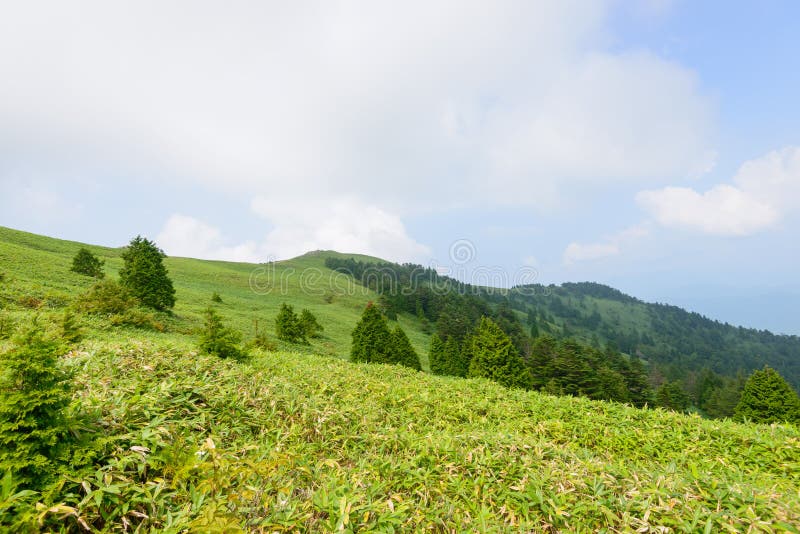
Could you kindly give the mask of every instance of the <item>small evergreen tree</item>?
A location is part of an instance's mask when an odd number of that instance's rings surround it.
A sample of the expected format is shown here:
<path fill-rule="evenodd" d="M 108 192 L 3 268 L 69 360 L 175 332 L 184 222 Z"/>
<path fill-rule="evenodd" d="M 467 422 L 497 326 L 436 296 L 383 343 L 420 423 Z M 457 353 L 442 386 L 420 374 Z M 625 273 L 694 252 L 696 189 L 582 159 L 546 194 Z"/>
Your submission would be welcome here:
<path fill-rule="evenodd" d="M 421 365 L 418 356 L 404 331 L 398 326 L 391 332 L 390 345 L 390 363 L 396 363 L 417 370 L 421 370 Z"/>
<path fill-rule="evenodd" d="M 83 335 L 74 313 L 69 309 L 63 314 L 61 325 L 61 336 L 67 343 L 76 343 L 82 339 Z"/>
<path fill-rule="evenodd" d="M 14 332 L 16 328 L 15 322 L 11 316 L 0 310 L 0 340 L 2 340 L 10 338 Z"/>
<path fill-rule="evenodd" d="M 241 334 L 230 328 L 224 326 L 222 319 L 215 310 L 210 307 L 205 310 L 205 321 L 204 328 L 200 335 L 199 349 L 201 353 L 214 355 L 222 358 L 243 359 L 246 355 L 240 348 Z"/>
<path fill-rule="evenodd" d="M 800 424 L 800 399 L 798 395 L 778 372 L 768 367 L 764 367 L 764 370 L 755 371 L 746 382 L 740 399 L 735 409 L 734 417 L 738 420 L 748 419 L 753 422 L 770 424 L 784 422 Z"/>
<path fill-rule="evenodd" d="M 43 328 L 35 321 L 32 328 L 16 341 L 14 347 L 2 357 L 2 372 L 0 376 L 0 470 L 10 470 L 26 485 L 44 486 L 56 469 L 58 458 L 62 456 L 68 441 L 68 427 L 65 410 L 71 400 L 71 388 L 68 375 L 59 367 L 58 356 L 62 348 L 57 342 L 45 338 Z"/>
<path fill-rule="evenodd" d="M 431 337 L 429 353 L 429 362 L 431 373 L 439 375 L 444 375 L 447 368 L 445 358 L 445 344 L 439 336 L 438 334 L 434 333 Z"/>
<path fill-rule="evenodd" d="M 122 254 L 124 265 L 120 272 L 120 283 L 130 291 L 144 306 L 163 311 L 174 307 L 175 301 L 175 291 L 167 270 L 162 261 L 166 256 L 162 250 L 157 247 L 155 243 L 138 235 L 131 241 Z"/>
<path fill-rule="evenodd" d="M 365 309 L 352 334 L 351 360 L 355 362 L 378 363 L 390 363 L 391 335 L 386 320 L 377 308 L 370 302 Z"/>
<path fill-rule="evenodd" d="M 73 259 L 72 265 L 70 270 L 77 273 L 97 278 L 103 278 L 104 276 L 103 268 L 104 262 L 94 255 L 92 252 L 85 248 L 81 248 L 76 254 Z"/>
<path fill-rule="evenodd" d="M 469 366 L 469 361 L 457 340 L 453 337 L 448 337 L 446 341 L 442 341 L 438 334 L 434 334 L 431 339 L 431 347 L 429 355 L 429 360 L 432 373 L 440 375 L 466 377 Z"/>
<path fill-rule="evenodd" d="M 741 398 L 742 394 L 747 378 L 741 371 L 736 377 L 722 377 L 722 385 L 712 391 L 707 402 L 702 407 L 708 416 L 714 418 L 720 418 L 733 417 L 737 406 Z"/>
<path fill-rule="evenodd" d="M 321 337 L 321 334 L 324 329 L 319 323 L 311 311 L 307 309 L 302 309 L 299 319 L 301 325 L 305 336 L 309 338 L 317 338 Z"/>
<path fill-rule="evenodd" d="M 468 337 L 462 345 L 455 337 L 450 337 L 445 341 L 444 348 L 446 367 L 444 374 L 452 376 L 462 377 L 466 377 L 470 366 L 470 358 L 469 347 L 471 344 Z"/>
<path fill-rule="evenodd" d="M 475 333 L 472 338 L 471 349 L 472 358 L 469 366 L 468 377 L 482 377 L 489 378 L 507 387 L 526 388 L 531 388 L 531 377 L 528 370 L 508 336 L 489 318 L 483 316 Z"/>
<path fill-rule="evenodd" d="M 690 399 L 687 393 L 683 390 L 678 382 L 666 382 L 660 386 L 656 392 L 656 405 L 663 408 L 675 411 L 684 412 L 688 410 L 690 405 Z"/>
<path fill-rule="evenodd" d="M 631 404 L 637 407 L 642 407 L 653 402 L 652 399 L 653 394 L 648 379 L 644 365 L 638 357 L 632 356 L 624 367 L 621 372 L 625 380 L 626 386 L 628 390 Z"/>
<path fill-rule="evenodd" d="M 603 365 L 597 371 L 597 378 L 595 391 L 589 396 L 594 399 L 622 402 L 627 402 L 631 399 L 623 377 L 621 374 Z"/>
<path fill-rule="evenodd" d="M 283 303 L 279 312 L 276 318 L 276 335 L 278 339 L 292 343 L 307 343 L 305 331 L 304 327 L 296 313 L 294 311 L 292 306 Z"/>

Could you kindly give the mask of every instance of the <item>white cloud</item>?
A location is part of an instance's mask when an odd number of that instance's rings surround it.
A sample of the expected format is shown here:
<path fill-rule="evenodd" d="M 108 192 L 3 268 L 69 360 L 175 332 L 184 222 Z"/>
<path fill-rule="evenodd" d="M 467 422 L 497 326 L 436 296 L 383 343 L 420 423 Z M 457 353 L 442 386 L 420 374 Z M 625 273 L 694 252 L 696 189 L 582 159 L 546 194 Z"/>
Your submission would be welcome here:
<path fill-rule="evenodd" d="M 220 230 L 192 217 L 175 213 L 168 219 L 160 233 L 156 236 L 155 241 L 168 255 L 206 259 L 249 262 L 265 261 L 266 257 L 259 254 L 259 248 L 254 242 L 248 242 L 233 246 L 226 246 Z"/>
<path fill-rule="evenodd" d="M 640 239 L 650 235 L 650 225 L 646 223 L 641 223 L 627 228 L 596 243 L 585 244 L 574 242 L 569 244 L 566 248 L 563 254 L 563 263 L 568 266 L 578 262 L 596 260 L 606 258 L 620 254 L 624 247 L 629 245 Z"/>
<path fill-rule="evenodd" d="M 334 197 L 321 202 L 312 201 L 287 203 L 282 200 L 256 196 L 252 204 L 253 212 L 270 221 L 274 226 L 265 239 L 262 248 L 278 258 L 286 258 L 299 255 L 310 250 L 336 250 L 342 252 L 367 254 L 394 261 L 422 261 L 429 258 L 431 253 L 428 247 L 418 243 L 409 236 L 400 218 L 375 206 L 363 204 L 354 197 Z"/>
<path fill-rule="evenodd" d="M 667 187 L 659 190 L 643 191 L 637 195 L 637 203 L 658 222 L 665 227 L 693 230 L 712 235 L 739 236 L 751 235 L 775 226 L 785 214 L 800 207 L 800 147 L 787 147 L 743 164 L 733 179 L 733 185 L 719 184 L 703 193 L 684 187 Z"/>
<path fill-rule="evenodd" d="M 686 175 L 706 166 L 711 107 L 690 70 L 647 52 L 610 52 L 607 23 L 613 0 L 470 1 L 435 2 L 295 3 L 138 2 L 122 5 L 100 1 L 82 3 L 80 11 L 62 2 L 16 2 L 0 18 L 0 152 L 36 154 L 27 163 L 43 158 L 68 158 L 73 165 L 101 171 L 121 167 L 219 189 L 291 198 L 286 189 L 303 190 L 305 199 L 357 192 L 361 201 L 387 210 L 386 197 L 391 194 L 393 213 L 478 203 L 554 204 L 577 184 L 594 189 L 616 182 L 663 180 L 665 176 Z"/>
<path fill-rule="evenodd" d="M 669 187 L 656 191 L 642 191 L 637 196 L 638 203 L 662 225 L 668 227 L 698 230 L 708 234 L 738 236 L 750 235 L 773 225 L 778 218 L 778 212 L 772 207 L 753 198 L 738 188 L 728 185 L 718 185 L 702 194 L 698 193 L 692 189 L 680 187 Z"/>
<path fill-rule="evenodd" d="M 313 250 L 334 250 L 350 253 L 366 254 L 393 261 L 423 261 L 430 258 L 430 249 L 410 238 L 400 218 L 374 206 L 365 205 L 350 197 L 333 198 L 323 203 L 311 202 L 289 202 L 257 196 L 252 203 L 253 211 L 272 225 L 272 230 L 258 243 L 252 241 L 231 245 L 219 229 L 195 218 L 179 214 L 172 214 L 155 240 L 169 255 L 209 259 L 250 262 L 261 262 L 273 259 L 288 259 Z"/>

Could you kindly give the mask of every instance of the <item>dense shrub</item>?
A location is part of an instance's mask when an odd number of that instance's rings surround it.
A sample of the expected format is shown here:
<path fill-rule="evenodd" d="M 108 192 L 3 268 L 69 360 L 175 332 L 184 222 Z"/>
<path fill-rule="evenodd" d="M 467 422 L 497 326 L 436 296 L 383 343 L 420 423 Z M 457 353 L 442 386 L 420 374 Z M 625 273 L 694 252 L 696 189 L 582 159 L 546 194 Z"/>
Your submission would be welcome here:
<path fill-rule="evenodd" d="M 59 366 L 58 357 L 62 349 L 60 343 L 45 338 L 43 328 L 35 320 L 33 326 L 15 342 L 13 348 L 2 356 L 2 372 L 0 376 L 0 470 L 11 470 L 17 480 L 30 487 L 42 487 L 56 470 L 59 458 L 63 456 L 68 443 L 68 426 L 65 410 L 71 399 L 71 389 L 69 377 Z"/>
<path fill-rule="evenodd" d="M 86 248 L 81 248 L 76 254 L 73 259 L 72 265 L 70 270 L 77 273 L 97 278 L 103 278 L 104 276 L 103 268 L 104 262 L 98 258 Z"/>
<path fill-rule="evenodd" d="M 16 328 L 16 324 L 12 317 L 4 312 L 0 311 L 0 340 L 10 338 L 13 334 Z"/>
<path fill-rule="evenodd" d="M 223 301 L 219 293 L 215 291 L 214 291 L 211 298 L 212 302 L 217 303 L 222 303 Z"/>
<path fill-rule="evenodd" d="M 108 321 L 114 326 L 128 326 L 143 329 L 162 332 L 166 330 L 166 326 L 161 322 L 149 311 L 139 308 L 131 308 L 122 313 L 111 315 Z"/>
<path fill-rule="evenodd" d="M 71 310 L 67 310 L 62 317 L 61 324 L 61 338 L 68 343 L 76 343 L 82 339 L 83 335 L 82 331 L 73 312 Z"/>
<path fill-rule="evenodd" d="M 163 251 L 156 246 L 154 242 L 138 236 L 131 241 L 122 254 L 124 265 L 120 272 L 120 283 L 130 291 L 144 306 L 163 311 L 174 307 L 175 301 L 175 291 L 167 270 L 162 261 L 166 256 Z"/>
<path fill-rule="evenodd" d="M 127 311 L 136 306 L 137 301 L 128 289 L 120 284 L 107 278 L 96 283 L 87 290 L 87 292 L 80 296 L 76 303 L 77 308 L 85 313 L 110 315 L 115 314 L 123 314 Z"/>
<path fill-rule="evenodd" d="M 214 355 L 221 358 L 242 359 L 247 355 L 240 349 L 241 333 L 223 325 L 222 318 L 210 307 L 205 310 L 205 324 L 200 336 L 199 349 L 201 353 Z"/>

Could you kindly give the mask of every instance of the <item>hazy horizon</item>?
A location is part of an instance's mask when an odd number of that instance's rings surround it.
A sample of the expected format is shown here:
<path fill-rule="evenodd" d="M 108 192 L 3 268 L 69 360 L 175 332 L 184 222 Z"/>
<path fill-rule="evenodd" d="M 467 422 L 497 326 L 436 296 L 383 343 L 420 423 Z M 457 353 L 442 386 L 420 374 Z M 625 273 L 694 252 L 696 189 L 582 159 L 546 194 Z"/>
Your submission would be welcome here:
<path fill-rule="evenodd" d="M 472 272 L 486 267 L 509 273 L 536 271 L 536 282 L 596 281 L 645 300 L 672 303 L 725 322 L 800 335 L 800 284 L 797 280 L 800 198 L 800 68 L 797 2 L 595 1 L 388 3 L 125 3 L 84 2 L 80 9 L 58 2 L 11 3 L 0 10 L 0 225 L 81 242 L 119 246 L 138 233 L 151 237 L 171 255 L 249 261 L 286 258 L 314 249 L 331 249 Z M 471 243 L 472 258 L 454 263 L 450 250 L 457 242 Z"/>

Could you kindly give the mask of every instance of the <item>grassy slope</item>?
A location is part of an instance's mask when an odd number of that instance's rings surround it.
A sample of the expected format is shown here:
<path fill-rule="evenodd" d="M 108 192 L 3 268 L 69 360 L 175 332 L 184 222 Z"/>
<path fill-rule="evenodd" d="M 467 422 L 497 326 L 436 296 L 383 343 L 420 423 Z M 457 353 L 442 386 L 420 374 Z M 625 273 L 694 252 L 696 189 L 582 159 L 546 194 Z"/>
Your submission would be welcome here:
<path fill-rule="evenodd" d="M 187 258 L 167 258 L 166 263 L 176 289 L 175 317 L 166 320 L 168 329 L 174 332 L 189 334 L 202 324 L 201 312 L 211 303 L 211 294 L 217 290 L 224 302 L 215 306 L 228 323 L 249 336 L 253 336 L 255 321 L 271 336 L 274 332 L 274 319 L 282 302 L 293 305 L 298 314 L 302 308 L 309 308 L 318 318 L 325 330 L 321 339 L 311 341 L 310 348 L 281 344 L 282 348 L 346 357 L 349 352 L 351 332 L 368 301 L 377 299 L 377 295 L 324 266 L 324 259 L 335 252 L 313 252 L 294 259 L 267 265 L 200 260 Z M 42 301 L 41 313 L 56 312 L 90 286 L 94 280 L 68 271 L 73 257 L 81 246 L 86 246 L 104 260 L 107 276 L 116 277 L 121 264 L 120 249 L 91 246 L 36 235 L 0 227 L 0 273 L 5 273 L 5 280 L 0 287 L 0 302 L 4 301 L 13 309 L 19 309 L 19 300 L 31 296 Z M 398 322 L 406 330 L 426 369 L 429 336 L 422 332 L 420 323 L 415 317 L 403 315 Z M 121 333 L 116 329 L 104 334 L 111 338 L 118 337 Z M 140 331 L 132 331 L 135 336 L 143 336 Z M 349 255 L 361 259 L 370 259 L 363 256 Z M 152 332 L 149 337 L 162 337 Z"/>
<path fill-rule="evenodd" d="M 329 337 L 304 352 L 254 353 L 250 363 L 235 363 L 197 355 L 191 331 L 214 289 L 223 295 L 222 313 L 244 329 L 256 315 L 270 321 L 284 296 L 253 294 L 247 282 L 254 266 L 173 258 L 168 264 L 178 289 L 177 317 L 164 334 L 109 328 L 93 319 L 84 323 L 89 337 L 63 360 L 75 373 L 75 407 L 102 426 L 110 439 L 96 469 L 67 479 L 63 501 L 75 511 L 59 525 L 76 530 L 76 515 L 99 529 L 121 531 L 125 522 L 155 531 L 235 532 L 243 528 L 268 532 L 284 529 L 336 530 L 539 531 L 554 529 L 581 531 L 671 528 L 681 531 L 791 530 L 800 520 L 800 432 L 792 427 L 743 425 L 585 400 L 507 390 L 487 381 L 441 378 L 396 367 L 348 364 L 337 357 L 347 352 L 349 332 L 369 295 L 338 295 L 327 305 L 323 295 L 304 295 L 290 276 L 286 300 L 317 311 Z M 58 315 L 61 306 L 91 282 L 67 271 L 76 244 L 0 229 L 0 272 L 7 273 L 0 292 L 8 311 L 21 320 L 34 314 L 17 302 L 33 294 L 44 302 L 38 313 Z M 288 269 L 320 268 L 322 254 L 313 254 L 276 266 L 276 274 Z M 113 273 L 119 265 L 118 250 L 97 249 Z M 405 320 L 418 344 L 426 340 L 409 317 Z"/>
<path fill-rule="evenodd" d="M 800 521 L 800 432 L 788 427 L 747 426 L 599 402 L 508 390 L 487 381 L 441 378 L 397 367 L 350 364 L 335 358 L 289 353 L 258 354 L 251 363 L 239 364 L 193 355 L 186 346 L 129 343 L 90 345 L 70 356 L 85 408 L 90 406 L 114 437 L 112 454 L 98 475 L 85 477 L 90 489 L 79 489 L 68 503 L 89 521 L 103 513 L 120 515 L 119 502 L 148 515 L 147 526 L 175 532 L 188 526 L 203 532 L 227 525 L 270 531 L 295 528 L 319 531 L 413 529 L 489 531 L 573 530 L 672 528 L 681 531 L 789 530 Z M 143 456 L 130 447 L 148 447 L 152 452 Z M 142 520 L 127 516 L 135 525 Z"/>

